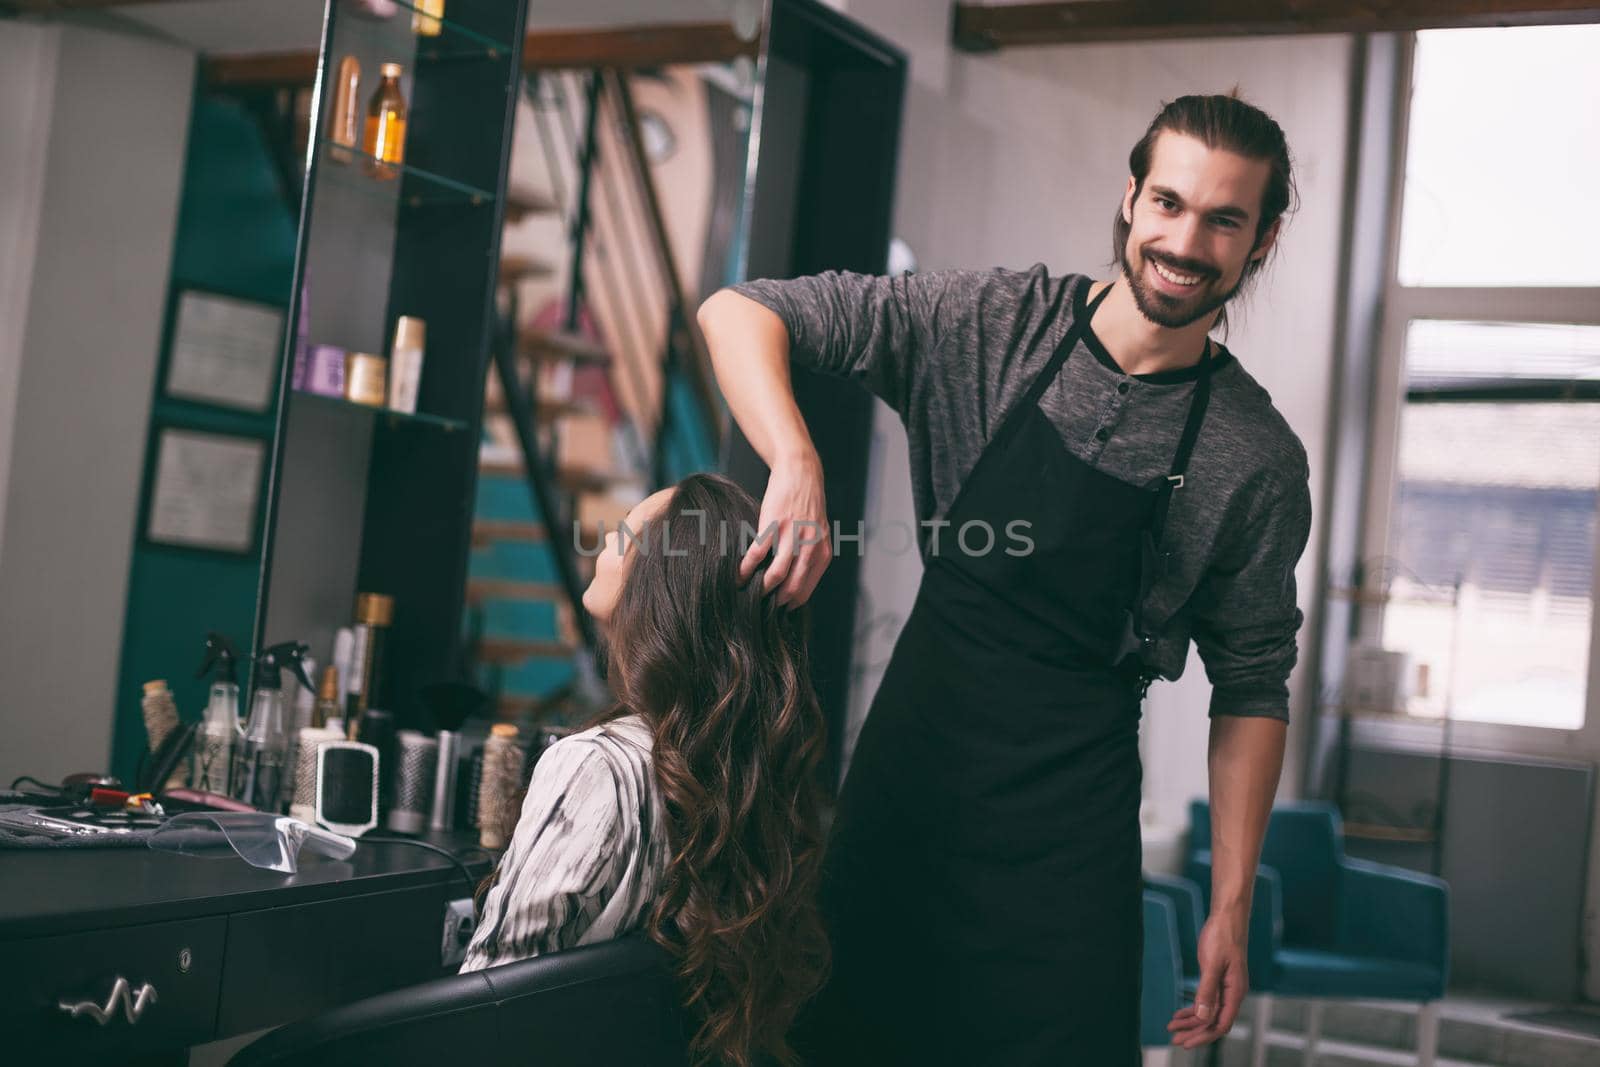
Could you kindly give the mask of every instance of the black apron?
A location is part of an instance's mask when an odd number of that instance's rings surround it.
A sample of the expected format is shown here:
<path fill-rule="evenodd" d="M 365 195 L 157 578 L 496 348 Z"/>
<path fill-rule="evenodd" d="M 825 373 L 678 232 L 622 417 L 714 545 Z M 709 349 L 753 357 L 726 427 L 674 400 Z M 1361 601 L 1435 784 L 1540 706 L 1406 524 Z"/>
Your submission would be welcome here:
<path fill-rule="evenodd" d="M 1133 1067 L 1140 1063 L 1139 1013 L 1142 942 L 1139 722 L 1142 697 L 1152 678 L 1138 654 L 1149 645 L 1139 610 L 1166 557 L 1157 550 L 1170 494 L 1181 482 L 1209 398 L 1209 345 L 1170 476 L 1147 488 L 1119 481 L 1073 456 L 1037 403 L 1077 343 L 1109 286 L 1089 305 L 995 434 L 958 493 L 935 552 L 930 546 L 921 585 L 855 749 L 825 857 L 821 902 L 835 952 L 832 976 L 798 1026 L 796 1046 L 815 1067 L 851 1064 L 1034 1064 Z M 964 552 L 956 538 L 965 524 L 982 521 L 994 531 L 992 551 L 982 526 L 969 527 Z M 1020 552 L 1019 529 L 1035 542 L 1030 555 Z"/>

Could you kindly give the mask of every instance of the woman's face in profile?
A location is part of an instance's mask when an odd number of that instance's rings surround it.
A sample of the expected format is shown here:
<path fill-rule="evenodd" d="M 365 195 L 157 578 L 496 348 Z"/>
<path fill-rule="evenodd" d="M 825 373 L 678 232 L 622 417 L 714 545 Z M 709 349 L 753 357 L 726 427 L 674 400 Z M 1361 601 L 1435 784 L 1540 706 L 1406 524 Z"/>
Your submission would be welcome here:
<path fill-rule="evenodd" d="M 676 488 L 668 487 L 650 495 L 633 508 L 623 520 L 630 534 L 625 541 L 621 536 L 621 527 L 606 530 L 601 550 L 595 561 L 594 575 L 582 598 L 583 606 L 598 623 L 605 624 L 610 620 L 633 556 L 641 547 L 647 536 L 652 537 L 651 546 L 659 545 L 659 533 L 651 529 L 650 523 L 664 512 Z"/>

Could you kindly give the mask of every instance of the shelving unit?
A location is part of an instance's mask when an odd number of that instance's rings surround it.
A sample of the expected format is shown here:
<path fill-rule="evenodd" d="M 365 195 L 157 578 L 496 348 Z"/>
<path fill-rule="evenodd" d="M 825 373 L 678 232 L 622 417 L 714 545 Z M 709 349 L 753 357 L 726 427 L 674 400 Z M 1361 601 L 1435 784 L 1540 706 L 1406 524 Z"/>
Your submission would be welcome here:
<path fill-rule="evenodd" d="M 440 417 L 422 412 L 409 413 L 362 404 L 343 398 L 297 390 L 293 392 L 295 403 L 317 404 L 331 410 L 345 411 L 354 414 L 364 414 L 380 418 L 392 427 L 408 425 L 427 426 L 442 429 L 448 432 L 465 431 L 470 425 L 464 420 Z"/>
<path fill-rule="evenodd" d="M 496 280 L 526 8 L 524 0 L 450 0 L 436 37 L 413 32 L 415 5 L 397 0 L 393 16 L 375 19 L 350 0 L 329 0 L 301 218 L 257 607 L 255 649 L 284 638 L 307 640 L 320 661 L 328 655 L 334 629 L 350 623 L 356 592 L 388 593 L 396 603 L 379 703 L 403 726 L 431 726 L 415 696 L 421 685 L 461 675 L 461 636 L 485 379 L 493 330 Z M 404 314 L 425 321 L 426 341 L 416 413 L 404 413 L 292 389 L 288 378 L 299 345 L 328 344 L 348 351 L 389 355 L 396 320 Z M 347 55 L 360 64 L 358 100 L 363 116 L 383 63 L 398 63 L 407 110 L 404 161 L 373 175 L 374 157 L 329 138 L 337 68 Z"/>
<path fill-rule="evenodd" d="M 493 193 L 406 163 L 385 163 L 375 157 L 323 137 L 318 148 L 325 153 L 343 153 L 352 157 L 352 162 L 342 166 L 340 170 L 330 170 L 325 177 L 347 176 L 349 181 L 339 178 L 342 185 L 382 196 L 391 196 L 394 188 L 391 182 L 403 177 L 411 180 L 413 187 L 400 202 L 404 207 L 438 206 L 462 206 L 477 207 L 493 205 L 498 198 Z M 375 176 L 356 169 L 357 162 L 364 168 L 373 164 L 393 171 L 393 176 Z"/>

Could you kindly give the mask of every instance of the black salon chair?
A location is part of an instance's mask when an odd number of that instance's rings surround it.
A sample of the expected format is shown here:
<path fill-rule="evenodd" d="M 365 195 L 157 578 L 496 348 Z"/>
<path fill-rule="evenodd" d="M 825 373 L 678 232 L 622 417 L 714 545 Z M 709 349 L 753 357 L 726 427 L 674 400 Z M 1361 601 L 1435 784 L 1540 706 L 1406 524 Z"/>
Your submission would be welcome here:
<path fill-rule="evenodd" d="M 439 980 L 376 996 L 276 1029 L 237 1053 L 228 1067 L 349 1067 L 356 1064 L 461 1064 L 476 1067 L 592 1067 L 597 1064 L 626 1064 L 632 1067 L 685 1067 L 687 1030 L 667 954 L 641 935 L 633 936 Z"/>

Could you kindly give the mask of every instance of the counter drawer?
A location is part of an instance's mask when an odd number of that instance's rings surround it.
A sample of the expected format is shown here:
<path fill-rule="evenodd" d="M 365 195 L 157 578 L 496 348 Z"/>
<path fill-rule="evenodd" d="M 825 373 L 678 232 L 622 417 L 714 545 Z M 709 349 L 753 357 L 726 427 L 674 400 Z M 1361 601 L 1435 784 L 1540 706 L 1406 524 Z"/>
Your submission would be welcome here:
<path fill-rule="evenodd" d="M 219 916 L 0 943 L 0 1029 L 11 1048 L 46 1049 L 79 1052 L 158 1050 L 210 1040 L 213 1035 L 222 971 L 226 918 Z M 60 1005 L 79 1005 L 76 1015 Z"/>
<path fill-rule="evenodd" d="M 447 887 L 438 884 L 235 914 L 229 917 L 228 950 L 216 1036 L 225 1037 L 294 1020 L 375 994 L 441 977 L 454 971 L 440 966 L 445 901 L 463 895 L 458 883 Z"/>

